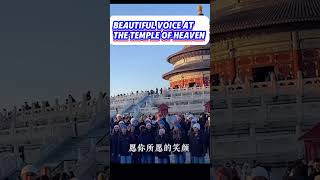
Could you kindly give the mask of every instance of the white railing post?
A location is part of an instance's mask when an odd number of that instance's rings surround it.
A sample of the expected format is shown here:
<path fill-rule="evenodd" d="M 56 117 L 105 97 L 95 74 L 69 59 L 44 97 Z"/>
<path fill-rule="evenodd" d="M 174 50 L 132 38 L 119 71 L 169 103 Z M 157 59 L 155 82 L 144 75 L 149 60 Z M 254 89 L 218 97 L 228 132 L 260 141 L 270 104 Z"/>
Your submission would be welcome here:
<path fill-rule="evenodd" d="M 277 94 L 277 83 L 275 77 L 275 75 L 276 74 L 272 73 L 270 75 L 271 85 L 273 97 L 274 96 L 278 95 Z"/>
<path fill-rule="evenodd" d="M 228 119 L 227 117 L 228 121 L 227 120 L 228 124 L 227 126 L 230 127 L 234 126 L 233 125 L 233 110 L 232 101 L 232 97 L 229 97 L 228 95 L 227 100 L 227 104 L 228 110 L 227 108 L 228 114 Z"/>
<path fill-rule="evenodd" d="M 304 91 L 303 93 L 303 85 L 304 87 L 303 80 L 303 76 L 301 71 L 298 71 L 297 74 L 297 87 L 296 85 L 297 89 L 297 94 L 302 95 L 303 95 Z"/>
<path fill-rule="evenodd" d="M 255 126 L 252 124 L 251 123 L 249 130 L 250 131 L 249 134 L 250 132 L 249 136 L 250 134 L 249 139 L 250 139 L 248 145 L 249 143 L 249 148 L 247 148 L 251 150 L 251 153 L 257 154 L 258 153 L 257 150 L 256 143 L 256 139 Z"/>

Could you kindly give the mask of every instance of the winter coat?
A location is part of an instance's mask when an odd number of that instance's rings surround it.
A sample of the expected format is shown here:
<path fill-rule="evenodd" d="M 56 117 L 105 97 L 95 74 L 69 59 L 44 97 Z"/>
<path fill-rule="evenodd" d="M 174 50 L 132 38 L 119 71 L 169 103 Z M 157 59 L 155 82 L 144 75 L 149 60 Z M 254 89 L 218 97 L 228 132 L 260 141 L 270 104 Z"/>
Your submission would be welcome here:
<path fill-rule="evenodd" d="M 155 149 L 155 139 L 153 134 L 152 131 L 150 131 L 146 130 L 143 134 L 142 132 L 140 136 L 139 137 L 139 141 L 138 139 L 139 144 L 143 144 L 145 147 L 145 149 L 147 149 L 147 145 L 150 144 L 152 144 L 154 147 L 154 151 Z M 143 154 L 153 154 L 153 152 L 143 152 Z"/>
<path fill-rule="evenodd" d="M 134 141 L 130 133 L 126 133 L 125 135 L 121 134 L 119 135 L 118 146 L 119 154 L 122 156 L 127 156 L 131 155 L 131 152 L 129 152 L 130 146 L 130 144 L 134 144 Z"/>
<path fill-rule="evenodd" d="M 156 154 L 158 157 L 159 158 L 168 158 L 170 153 L 171 152 L 165 152 L 164 149 L 164 145 L 167 144 L 168 144 L 168 140 L 166 135 L 160 136 L 159 134 L 156 138 L 155 142 L 157 143 L 155 144 L 162 144 L 162 150 L 164 151 L 160 152 L 156 152 Z"/>
<path fill-rule="evenodd" d="M 174 144 L 179 144 L 180 150 L 180 152 L 176 152 L 178 151 L 172 153 L 175 154 L 181 154 L 184 152 L 181 152 L 181 148 L 183 143 L 184 145 L 184 141 L 183 136 L 180 138 L 173 138 L 172 141 L 172 148 Z"/>
<path fill-rule="evenodd" d="M 154 144 L 155 142 L 154 136 L 153 136 L 152 132 L 145 131 L 145 132 L 140 134 L 138 142 L 140 143 L 138 144 L 142 144 L 146 146 L 148 145 L 146 144 Z"/>
<path fill-rule="evenodd" d="M 119 153 L 118 148 L 119 133 L 120 135 L 119 131 L 118 133 L 113 133 L 111 136 L 111 148 L 112 154 L 118 155 L 117 154 Z"/>
<path fill-rule="evenodd" d="M 205 147 L 205 152 L 209 151 L 210 153 L 210 129 L 208 128 L 206 128 L 204 132 Z"/>
<path fill-rule="evenodd" d="M 192 157 L 193 156 L 201 157 L 205 155 L 205 141 L 204 136 L 203 134 L 199 132 L 197 136 L 193 133 L 190 134 L 189 147 L 189 149 Z"/>

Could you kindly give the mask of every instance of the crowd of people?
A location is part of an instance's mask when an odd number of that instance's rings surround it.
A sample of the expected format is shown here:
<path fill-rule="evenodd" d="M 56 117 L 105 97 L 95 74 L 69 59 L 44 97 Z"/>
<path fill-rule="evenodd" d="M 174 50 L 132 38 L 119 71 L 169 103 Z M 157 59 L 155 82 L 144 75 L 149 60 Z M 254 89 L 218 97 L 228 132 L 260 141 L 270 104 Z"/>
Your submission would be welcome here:
<path fill-rule="evenodd" d="M 238 164 L 234 161 L 226 162 L 223 167 L 218 167 L 215 171 L 215 180 L 268 180 L 272 179 L 281 180 L 320 180 L 320 159 L 315 159 L 317 160 L 312 161 L 307 164 L 304 160 L 299 160 L 289 163 L 285 172 L 284 173 L 283 177 L 272 177 L 271 174 L 272 168 L 264 167 L 261 163 L 253 162 L 252 166 L 247 162 L 243 163 L 242 166 Z"/>
<path fill-rule="evenodd" d="M 155 90 L 151 89 L 151 90 L 140 91 L 139 93 L 139 91 L 128 93 L 126 93 L 118 94 L 112 97 L 113 98 L 120 97 L 124 97 L 133 95 L 137 95 L 147 93 L 149 95 L 151 95 L 158 94 L 158 95 L 163 93 L 164 89 L 162 88 L 158 89 L 157 87 Z"/>
<path fill-rule="evenodd" d="M 112 132 L 111 139 L 112 163 L 129 164 L 152 164 L 156 163 L 163 164 L 167 164 L 171 163 L 182 164 L 186 163 L 186 153 L 190 153 L 191 157 L 191 163 L 204 163 L 205 155 L 210 152 L 209 138 L 209 131 L 210 119 L 209 115 L 202 112 L 198 118 L 192 114 L 179 114 L 163 116 L 161 112 L 154 115 L 143 115 L 138 119 L 128 115 L 117 114 L 111 123 Z M 138 147 L 138 151 L 131 151 L 133 146 Z M 174 155 L 174 160 L 170 160 L 170 155 Z M 146 151 L 139 151 L 140 146 L 142 150 L 146 147 Z M 156 148 L 160 146 L 162 148 Z M 170 150 L 171 148 L 176 150 Z"/>
<path fill-rule="evenodd" d="M 23 102 L 25 103 L 15 110 L 20 112 L 30 111 L 29 110 L 33 109 L 38 110 L 36 109 L 41 109 L 42 107 L 49 108 L 47 107 L 52 107 L 49 101 L 45 101 L 41 104 L 40 105 L 39 101 L 36 101 L 29 104 L 29 102 Z M 14 113 L 15 109 L 9 110 L 8 110 L 5 108 L 4 107 L 0 113 L 0 123 L 2 119 L 3 120 L 6 120 L 11 117 Z M 70 94 L 69 94 L 67 98 L 65 100 L 65 105 L 67 105 L 71 103 L 75 103 L 77 102 L 75 98 Z M 87 91 L 86 96 L 86 100 L 89 101 L 92 99 L 92 96 L 90 91 Z M 106 98 L 107 93 L 103 93 L 103 98 Z"/>
<path fill-rule="evenodd" d="M 311 161 L 308 163 L 307 164 L 305 160 L 297 160 L 293 162 L 289 163 L 287 169 L 283 178 L 283 180 L 305 180 L 303 179 L 310 180 L 320 180 L 320 159 L 316 159 L 312 161 Z"/>
<path fill-rule="evenodd" d="M 23 180 L 79 180 L 79 178 L 77 178 L 73 171 L 67 172 L 62 171 L 60 172 L 54 173 L 50 173 L 50 169 L 47 167 L 42 167 L 39 173 L 37 169 L 32 165 L 26 165 L 26 166 L 22 168 L 20 175 L 18 178 L 18 179 Z M 96 180 L 110 180 L 110 168 L 106 166 L 102 171 L 98 171 L 93 179 Z"/>

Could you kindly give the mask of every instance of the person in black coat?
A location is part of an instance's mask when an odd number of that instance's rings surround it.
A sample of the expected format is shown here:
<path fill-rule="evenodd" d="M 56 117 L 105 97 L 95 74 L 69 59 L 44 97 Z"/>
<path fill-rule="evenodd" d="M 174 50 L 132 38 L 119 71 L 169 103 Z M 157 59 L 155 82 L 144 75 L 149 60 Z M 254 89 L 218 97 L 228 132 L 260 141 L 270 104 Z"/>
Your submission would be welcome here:
<path fill-rule="evenodd" d="M 151 131 L 153 132 L 153 136 L 156 137 L 158 134 L 159 126 L 156 120 L 152 120 L 154 121 L 151 121 Z"/>
<path fill-rule="evenodd" d="M 158 158 L 158 163 L 161 164 L 166 164 L 171 163 L 168 161 L 169 157 L 170 152 L 169 154 L 169 152 L 165 152 L 164 150 L 164 146 L 165 144 L 169 144 L 165 129 L 161 128 L 160 130 L 159 128 L 159 135 L 157 136 L 155 142 L 156 140 L 156 145 L 161 145 L 161 147 L 159 150 L 156 146 L 156 154 Z"/>
<path fill-rule="evenodd" d="M 175 123 L 176 125 L 174 126 L 180 126 L 177 128 L 179 128 L 182 134 L 183 140 L 185 141 L 182 141 L 186 144 L 188 144 L 189 141 L 188 136 L 188 132 L 189 130 L 185 121 L 184 117 L 180 116 L 177 117 L 177 122 Z"/>
<path fill-rule="evenodd" d="M 205 149 L 206 148 L 205 141 L 203 133 L 201 133 L 200 129 L 200 125 L 199 123 L 195 123 L 193 126 L 193 131 L 190 135 L 189 146 L 190 146 L 189 148 L 191 155 L 191 163 L 197 164 L 201 164 L 204 163 Z"/>
<path fill-rule="evenodd" d="M 137 136 L 141 135 L 140 134 L 140 130 L 139 129 L 140 125 L 139 127 L 139 122 L 136 118 L 132 118 L 130 121 L 132 127 L 134 128 L 133 133 Z"/>
<path fill-rule="evenodd" d="M 152 149 L 149 149 L 148 146 L 150 146 L 154 147 L 155 143 L 155 140 L 153 134 L 151 130 L 151 125 L 149 122 L 147 125 L 149 129 L 147 129 L 145 125 L 140 126 L 140 131 L 141 133 L 139 137 L 139 144 L 143 144 L 146 149 L 146 151 L 142 153 L 141 163 L 144 164 L 152 164 L 154 161 L 153 153 Z"/>
<path fill-rule="evenodd" d="M 207 120 L 205 126 L 204 134 L 205 142 L 205 148 L 206 154 L 208 150 L 209 155 L 210 157 L 210 124 L 209 120 Z"/>
<path fill-rule="evenodd" d="M 204 132 L 205 128 L 205 123 L 206 125 L 207 118 L 206 114 L 202 113 L 201 112 L 198 122 L 200 125 L 200 130 Z"/>
<path fill-rule="evenodd" d="M 136 146 L 137 147 L 139 143 L 139 136 L 135 133 L 135 129 L 136 129 L 138 128 L 132 125 L 129 125 L 128 128 L 128 132 L 130 135 L 132 144 L 135 144 Z M 132 152 L 132 162 L 135 164 L 139 164 L 141 160 L 141 155 L 140 153 L 136 151 L 137 152 Z"/>
<path fill-rule="evenodd" d="M 177 150 L 173 149 L 173 153 L 175 157 L 175 163 L 178 164 L 183 164 L 185 161 L 184 153 L 182 151 L 181 153 L 181 148 L 184 143 L 185 139 L 184 141 L 183 133 L 182 129 L 177 126 L 175 126 L 172 133 L 172 147 L 175 148 L 175 146 L 178 146 Z"/>
<path fill-rule="evenodd" d="M 151 123 L 147 123 L 146 126 L 146 130 L 149 135 L 153 138 L 153 144 L 155 147 L 155 137 L 158 136 L 154 133 L 156 133 L 156 129 L 154 127 Z M 151 157 L 151 163 L 154 164 L 155 162 L 155 157 L 154 148 L 153 146 L 153 151 L 154 152 L 150 153 Z"/>
<path fill-rule="evenodd" d="M 123 125 L 122 124 L 121 130 L 121 134 L 119 135 L 118 146 L 119 153 L 120 157 L 120 163 L 123 164 L 131 164 L 132 162 L 132 155 L 130 151 L 130 144 L 134 144 L 134 142 L 130 133 L 128 133 L 127 126 Z"/>
<path fill-rule="evenodd" d="M 115 125 L 112 131 L 111 138 L 111 153 L 112 151 L 111 161 L 114 163 L 119 163 L 119 158 L 118 143 L 120 131 L 120 127 L 117 125 Z"/>
<path fill-rule="evenodd" d="M 111 124 L 112 128 L 111 126 L 112 129 L 115 125 L 119 125 L 119 123 L 122 119 L 122 116 L 119 114 L 117 114 L 115 118 L 112 120 Z"/>

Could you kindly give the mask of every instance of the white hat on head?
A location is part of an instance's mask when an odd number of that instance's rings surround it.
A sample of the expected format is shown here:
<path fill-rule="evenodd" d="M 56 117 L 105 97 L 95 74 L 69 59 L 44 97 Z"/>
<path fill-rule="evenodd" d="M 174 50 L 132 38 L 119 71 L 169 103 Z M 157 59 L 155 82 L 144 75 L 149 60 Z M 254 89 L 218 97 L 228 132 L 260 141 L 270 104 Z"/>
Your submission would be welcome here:
<path fill-rule="evenodd" d="M 21 176 L 22 176 L 26 173 L 32 173 L 37 174 L 37 170 L 34 166 L 30 165 L 26 165 L 26 166 L 22 168 L 21 172 Z"/>
<path fill-rule="evenodd" d="M 193 128 L 196 128 L 200 130 L 200 124 L 199 123 L 195 123 L 193 126 Z"/>
<path fill-rule="evenodd" d="M 135 118 L 131 118 L 130 123 L 131 121 L 131 125 L 132 124 L 136 121 L 138 120 Z"/>
<path fill-rule="evenodd" d="M 259 167 L 254 168 L 252 171 L 252 172 L 251 176 L 254 177 L 263 177 L 267 179 L 269 179 L 268 177 L 268 173 L 265 168 L 261 167 L 257 166 Z"/>
<path fill-rule="evenodd" d="M 195 117 L 191 114 L 190 113 L 187 117 L 187 119 L 193 119 Z"/>
<path fill-rule="evenodd" d="M 191 123 L 196 123 L 198 121 L 197 118 L 194 117 L 191 121 Z"/>
<path fill-rule="evenodd" d="M 122 115 L 121 114 L 117 114 L 116 117 L 122 117 Z"/>
<path fill-rule="evenodd" d="M 165 134 L 165 129 L 161 128 L 160 130 L 159 128 L 159 134 Z"/>

